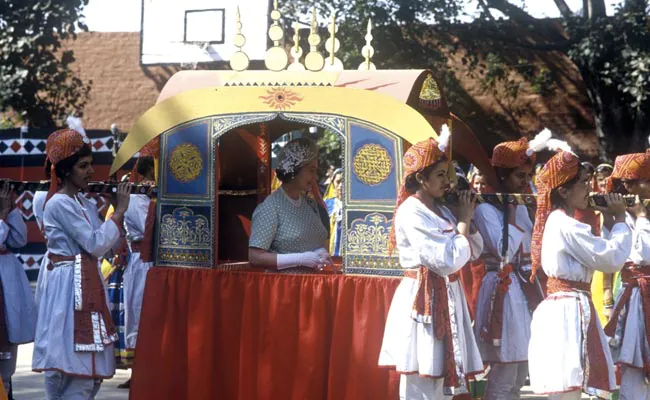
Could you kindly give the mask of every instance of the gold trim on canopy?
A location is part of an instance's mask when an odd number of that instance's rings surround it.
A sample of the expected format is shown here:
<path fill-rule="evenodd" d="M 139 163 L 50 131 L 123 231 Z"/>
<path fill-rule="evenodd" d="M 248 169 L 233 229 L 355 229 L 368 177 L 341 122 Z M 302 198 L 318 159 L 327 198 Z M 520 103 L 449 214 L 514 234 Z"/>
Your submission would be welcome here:
<path fill-rule="evenodd" d="M 276 103 L 267 100 L 272 87 L 239 87 L 210 87 L 182 92 L 159 103 L 147 111 L 137 120 L 115 158 L 110 173 L 112 175 L 146 144 L 156 137 L 183 123 L 207 117 L 218 117 L 218 115 L 269 112 L 279 112 Z M 414 109 L 390 96 L 372 91 L 359 89 L 328 87 L 290 87 L 292 99 L 300 99 L 284 110 L 294 113 L 331 114 L 354 118 L 375 124 L 394 133 L 410 143 L 414 143 L 437 135 L 425 118 Z"/>

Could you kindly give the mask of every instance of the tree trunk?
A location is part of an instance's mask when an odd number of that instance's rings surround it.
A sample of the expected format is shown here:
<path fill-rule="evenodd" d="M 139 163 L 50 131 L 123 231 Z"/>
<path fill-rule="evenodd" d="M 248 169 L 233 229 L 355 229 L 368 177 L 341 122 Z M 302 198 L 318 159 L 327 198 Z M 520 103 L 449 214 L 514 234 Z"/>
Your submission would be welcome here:
<path fill-rule="evenodd" d="M 588 95 L 594 111 L 596 130 L 600 144 L 600 157 L 602 161 L 612 162 L 617 155 L 636 152 L 643 152 L 648 146 L 648 134 L 650 134 L 650 119 L 638 110 L 630 108 L 628 104 L 621 100 L 622 94 L 613 87 L 604 85 L 595 75 L 593 71 L 586 69 L 579 69 L 586 86 Z"/>
<path fill-rule="evenodd" d="M 597 18 L 606 16 L 606 9 L 605 0 L 583 0 L 583 12 L 587 19 L 593 20 Z"/>

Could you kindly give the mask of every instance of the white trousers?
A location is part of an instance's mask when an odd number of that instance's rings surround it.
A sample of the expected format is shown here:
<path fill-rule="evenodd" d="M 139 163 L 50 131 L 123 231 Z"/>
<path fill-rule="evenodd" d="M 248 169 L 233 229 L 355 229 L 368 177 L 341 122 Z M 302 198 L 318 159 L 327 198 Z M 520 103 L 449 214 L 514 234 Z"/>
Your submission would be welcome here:
<path fill-rule="evenodd" d="M 582 393 L 580 390 L 578 390 L 566 393 L 549 395 L 548 399 L 551 400 L 580 400 L 582 395 Z"/>
<path fill-rule="evenodd" d="M 625 367 L 623 371 L 620 388 L 620 400 L 650 400 L 650 385 L 646 384 L 644 377 L 643 370 L 635 368 Z"/>
<path fill-rule="evenodd" d="M 45 371 L 45 378 L 46 400 L 93 400 L 99 391 L 101 384 L 101 379 L 75 377 L 55 371 Z"/>
<path fill-rule="evenodd" d="M 443 396 L 443 379 L 434 379 L 422 377 L 416 374 L 410 375 L 401 374 L 400 377 L 400 400 L 451 400 L 454 396 Z"/>
<path fill-rule="evenodd" d="M 485 396 L 485 400 L 519 400 L 521 388 L 525 385 L 526 378 L 528 373 L 528 365 L 526 361 L 521 363 L 501 364 L 492 364 L 487 375 L 487 383 Z"/>

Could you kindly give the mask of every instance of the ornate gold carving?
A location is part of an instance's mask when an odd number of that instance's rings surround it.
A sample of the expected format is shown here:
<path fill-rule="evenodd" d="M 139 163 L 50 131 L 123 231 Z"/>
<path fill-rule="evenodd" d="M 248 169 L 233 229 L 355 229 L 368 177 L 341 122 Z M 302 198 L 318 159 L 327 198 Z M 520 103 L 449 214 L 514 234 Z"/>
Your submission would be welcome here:
<path fill-rule="evenodd" d="M 391 172 L 393 167 L 391 157 L 387 150 L 382 146 L 377 144 L 365 144 L 356 153 L 353 160 L 353 164 L 354 172 L 357 178 L 364 183 L 371 186 L 378 185 L 387 179 Z"/>
<path fill-rule="evenodd" d="M 175 179 L 183 183 L 187 183 L 192 181 L 200 175 L 203 168 L 203 160 L 200 151 L 196 145 L 189 143 L 183 143 L 176 147 L 171 153 L 169 164 L 170 170 Z"/>
<path fill-rule="evenodd" d="M 231 68 L 236 71 L 243 71 L 247 69 L 249 65 L 249 58 L 245 52 L 244 53 L 242 49 L 246 42 L 246 38 L 242 33 L 242 27 L 240 11 L 239 6 L 237 6 L 236 17 L 236 28 L 237 32 L 235 36 L 233 41 L 238 50 L 231 56 L 230 63 Z"/>
<path fill-rule="evenodd" d="M 161 219 L 160 232 L 160 244 L 163 246 L 182 246 L 196 248 L 211 248 L 211 233 L 207 217 L 200 215 L 195 215 L 193 210 L 185 207 L 175 208 L 172 213 L 163 215 Z"/>
<path fill-rule="evenodd" d="M 182 250 L 176 249 L 161 248 L 159 251 L 159 260 L 166 262 L 182 262 L 208 264 L 210 261 L 210 257 L 209 252 L 204 250 L 198 251 L 189 250 L 183 249 Z"/>
<path fill-rule="evenodd" d="M 363 219 L 356 219 L 352 222 L 347 234 L 347 254 L 354 255 L 366 255 L 371 256 L 388 255 L 388 248 L 390 227 L 393 220 L 387 220 L 385 215 L 378 213 L 370 213 Z"/>
<path fill-rule="evenodd" d="M 305 71 L 305 66 L 299 61 L 303 54 L 303 51 L 299 43 L 300 38 L 299 29 L 299 23 L 295 22 L 293 26 L 294 32 L 293 40 L 295 45 L 290 49 L 290 54 L 293 59 L 292 63 L 287 67 L 288 71 Z"/>
<path fill-rule="evenodd" d="M 361 53 L 365 59 L 359 66 L 357 70 L 364 71 L 376 70 L 376 66 L 372 63 L 371 59 L 373 56 L 375 51 L 371 43 L 373 38 L 372 31 L 372 24 L 371 19 L 368 19 L 367 32 L 365 36 L 366 43 L 364 47 L 362 48 Z"/>
<path fill-rule="evenodd" d="M 336 53 L 340 47 L 340 41 L 336 38 L 336 34 L 338 31 L 338 27 L 336 24 L 336 15 L 333 11 L 331 22 L 328 27 L 328 31 L 331 36 L 326 40 L 325 47 L 329 54 L 325 63 L 324 70 L 342 71 L 344 68 L 342 61 L 336 57 Z"/>
<path fill-rule="evenodd" d="M 267 90 L 267 96 L 260 96 L 263 102 L 268 105 L 272 108 L 278 110 L 284 110 L 288 109 L 292 107 L 297 103 L 303 100 L 303 98 L 298 96 L 295 92 L 290 89 L 282 87 L 275 87 Z"/>
<path fill-rule="evenodd" d="M 288 63 L 288 56 L 284 48 L 279 45 L 284 36 L 284 32 L 282 27 L 279 22 L 281 18 L 281 14 L 278 8 L 278 1 L 274 0 L 274 9 L 272 10 L 270 15 L 273 22 L 268 31 L 268 36 L 273 42 L 273 46 L 267 50 L 265 58 L 265 64 L 268 69 L 274 71 L 281 71 L 285 69 Z"/>
<path fill-rule="evenodd" d="M 313 7 L 312 12 L 311 32 L 308 38 L 308 42 L 310 46 L 310 52 L 306 55 L 305 60 L 305 65 L 307 69 L 313 72 L 317 72 L 322 70 L 325 62 L 322 54 L 318 51 L 318 47 L 321 42 L 321 39 L 318 33 L 318 27 L 316 17 L 316 9 L 317 8 Z"/>

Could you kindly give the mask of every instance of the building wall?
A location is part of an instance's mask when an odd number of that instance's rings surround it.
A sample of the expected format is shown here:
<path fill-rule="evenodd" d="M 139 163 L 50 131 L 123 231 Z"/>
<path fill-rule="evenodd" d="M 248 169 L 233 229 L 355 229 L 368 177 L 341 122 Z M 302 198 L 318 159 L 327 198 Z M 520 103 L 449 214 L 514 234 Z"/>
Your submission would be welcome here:
<path fill-rule="evenodd" d="M 112 123 L 116 123 L 121 130 L 128 131 L 139 116 L 154 105 L 160 91 L 171 75 L 178 70 L 178 67 L 140 67 L 140 32 L 85 32 L 79 34 L 76 40 L 66 42 L 63 47 L 74 51 L 76 61 L 72 66 L 83 81 L 92 81 L 91 98 L 84 111 L 84 126 L 88 129 L 109 129 Z"/>

